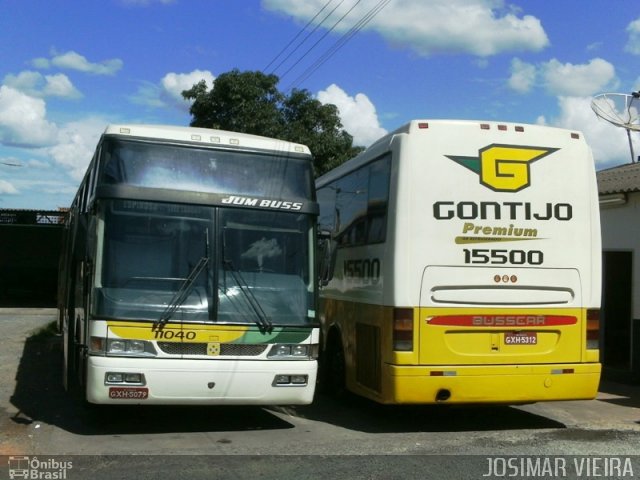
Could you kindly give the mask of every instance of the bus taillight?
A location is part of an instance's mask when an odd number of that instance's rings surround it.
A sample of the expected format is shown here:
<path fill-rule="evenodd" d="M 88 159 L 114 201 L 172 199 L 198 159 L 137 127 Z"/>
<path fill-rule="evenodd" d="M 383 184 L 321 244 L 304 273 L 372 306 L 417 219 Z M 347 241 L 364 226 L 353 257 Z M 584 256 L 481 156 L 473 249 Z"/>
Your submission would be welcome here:
<path fill-rule="evenodd" d="M 394 308 L 393 325 L 393 349 L 396 351 L 409 351 L 413 350 L 413 309 L 407 308 Z"/>
<path fill-rule="evenodd" d="M 599 337 L 600 315 L 600 309 L 588 309 L 586 317 L 587 321 L 586 329 L 587 329 L 586 335 L 587 341 L 587 349 L 599 349 Z"/>

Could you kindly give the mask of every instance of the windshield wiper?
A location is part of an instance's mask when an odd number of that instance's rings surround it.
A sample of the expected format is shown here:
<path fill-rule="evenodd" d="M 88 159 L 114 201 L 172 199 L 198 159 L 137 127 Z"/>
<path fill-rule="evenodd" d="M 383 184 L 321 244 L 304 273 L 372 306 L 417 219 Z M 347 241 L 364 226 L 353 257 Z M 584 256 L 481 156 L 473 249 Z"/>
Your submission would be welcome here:
<path fill-rule="evenodd" d="M 192 287 L 196 279 L 209 262 L 209 257 L 203 256 L 194 267 L 189 274 L 184 280 L 179 288 L 170 301 L 158 320 L 157 323 L 164 324 L 170 319 L 178 308 L 185 302 L 189 295 Z"/>
<path fill-rule="evenodd" d="M 209 229 L 206 227 L 204 234 L 204 254 L 199 260 L 184 280 L 179 288 L 172 298 L 156 323 L 162 325 L 166 324 L 176 311 L 187 299 L 194 283 L 197 278 L 209 262 L 209 253 L 210 249 L 209 240 Z"/>
<path fill-rule="evenodd" d="M 273 325 L 259 303 L 249 286 L 240 273 L 229 259 L 223 259 L 223 266 L 226 270 L 230 271 L 239 289 L 252 309 L 257 319 L 257 323 L 263 332 L 271 332 L 273 328 Z"/>

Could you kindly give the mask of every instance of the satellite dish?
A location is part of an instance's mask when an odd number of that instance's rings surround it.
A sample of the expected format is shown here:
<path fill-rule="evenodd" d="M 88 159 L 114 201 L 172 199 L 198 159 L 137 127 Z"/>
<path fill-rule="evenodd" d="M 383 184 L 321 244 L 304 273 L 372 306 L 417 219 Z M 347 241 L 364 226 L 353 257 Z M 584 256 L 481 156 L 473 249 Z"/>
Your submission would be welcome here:
<path fill-rule="evenodd" d="M 631 138 L 631 131 L 640 132 L 640 92 L 635 92 L 631 94 L 611 93 L 606 93 L 595 96 L 592 100 L 591 107 L 595 114 L 600 118 L 618 127 L 624 128 L 627 133 L 631 155 L 632 163 L 636 161 Z"/>

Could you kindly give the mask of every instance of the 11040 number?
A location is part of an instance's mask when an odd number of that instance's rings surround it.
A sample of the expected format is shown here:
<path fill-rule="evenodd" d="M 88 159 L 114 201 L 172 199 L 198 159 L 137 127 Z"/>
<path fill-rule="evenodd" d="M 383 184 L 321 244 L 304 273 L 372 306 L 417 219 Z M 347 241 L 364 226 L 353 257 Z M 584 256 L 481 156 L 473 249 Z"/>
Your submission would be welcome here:
<path fill-rule="evenodd" d="M 527 251 L 523 250 L 487 249 L 464 249 L 465 264 L 482 264 L 503 265 L 507 264 L 518 265 L 541 265 L 544 260 L 543 252 L 536 250 L 531 250 Z"/>
<path fill-rule="evenodd" d="M 186 340 L 194 340 L 196 337 L 196 332 L 192 331 L 172 330 L 154 330 L 154 338 L 156 339 L 171 340 L 169 339 Z"/>

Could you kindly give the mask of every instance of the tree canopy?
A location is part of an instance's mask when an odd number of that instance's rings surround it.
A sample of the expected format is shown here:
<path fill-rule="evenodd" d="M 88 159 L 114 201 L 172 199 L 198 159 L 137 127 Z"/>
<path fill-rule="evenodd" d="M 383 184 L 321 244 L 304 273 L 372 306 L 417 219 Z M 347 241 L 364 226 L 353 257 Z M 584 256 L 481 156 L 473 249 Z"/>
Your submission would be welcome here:
<path fill-rule="evenodd" d="M 324 104 L 313 98 L 309 91 L 302 89 L 294 89 L 288 94 L 280 92 L 277 87 L 279 79 L 276 75 L 253 71 L 241 72 L 235 69 L 217 77 L 212 88 L 209 90 L 204 79 L 190 89 L 182 92 L 184 98 L 192 101 L 190 112 L 192 116 L 191 126 L 220 129 L 271 137 L 307 145 L 313 154 L 316 175 L 321 175 L 359 153 L 363 148 L 353 146 L 353 138 L 342 126 L 336 105 Z"/>

